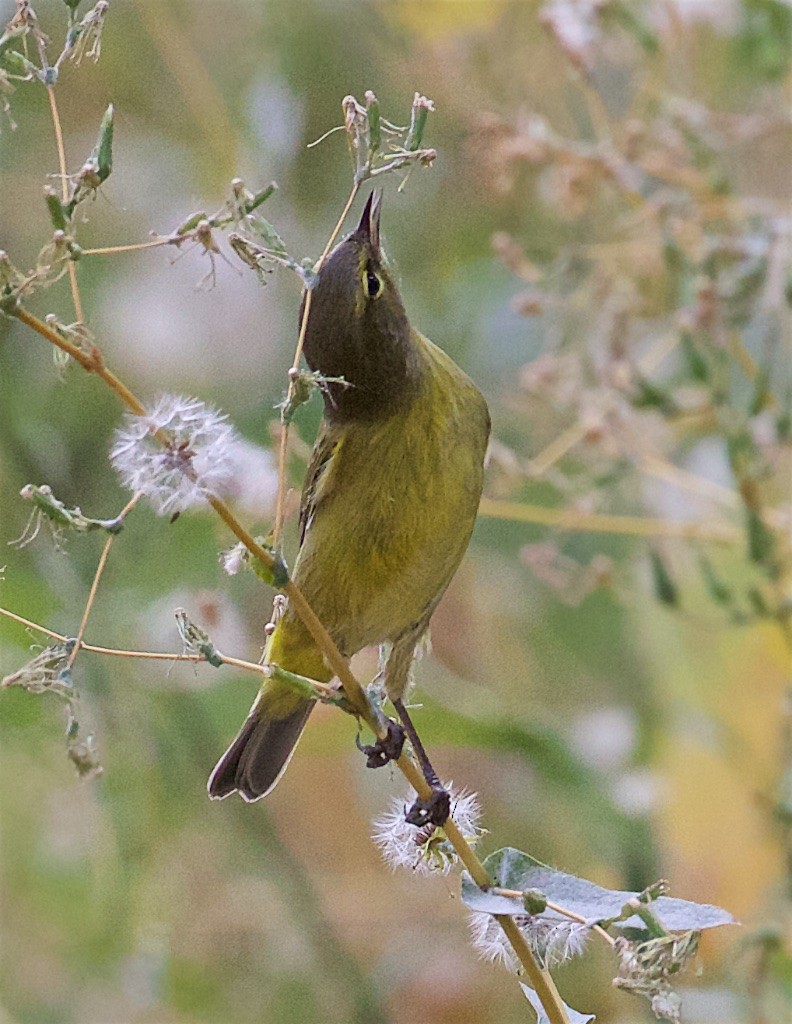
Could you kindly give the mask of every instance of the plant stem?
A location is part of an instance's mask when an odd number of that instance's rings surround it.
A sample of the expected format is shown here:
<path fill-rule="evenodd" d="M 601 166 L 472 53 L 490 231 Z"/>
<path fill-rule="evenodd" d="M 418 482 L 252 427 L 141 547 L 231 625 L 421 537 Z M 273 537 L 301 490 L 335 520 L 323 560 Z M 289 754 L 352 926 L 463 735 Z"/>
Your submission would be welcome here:
<path fill-rule="evenodd" d="M 89 354 L 79 348 L 21 306 L 17 305 L 10 314 L 33 329 L 52 344 L 68 354 L 88 372 L 97 374 L 118 396 L 127 407 L 137 415 L 146 416 L 146 409 L 131 391 L 110 371 L 105 367 L 99 349 L 94 346 Z"/>
<path fill-rule="evenodd" d="M 548 972 L 539 966 L 523 935 L 508 915 L 498 915 L 497 919 L 507 936 L 548 1014 L 551 1024 L 569 1024 L 563 1003 Z M 443 829 L 462 863 L 476 883 L 484 890 L 491 888 L 491 882 L 481 862 L 450 817 L 443 825 Z M 155 660 L 202 662 L 206 660 L 203 655 L 175 654 L 119 650 L 88 644 L 81 640 L 74 647 L 105 655 Z M 376 720 L 358 682 L 328 636 L 329 646 L 338 653 L 338 673 L 341 682 L 349 699 L 357 705 L 351 694 L 359 693 L 365 705 L 364 717 L 375 733 L 379 734 Z M 407 754 L 402 754 L 396 763 L 402 773 L 418 795 L 424 799 L 431 797 L 431 790 L 418 767 Z M 68 637 L 1 607 L 0 614 L 29 628 L 35 629 L 63 643 Z M 260 665 L 217 653 L 225 664 L 261 674 L 264 669 Z M 298 589 L 294 588 L 290 600 L 296 592 L 304 602 L 302 607 L 318 628 L 314 638 L 318 642 L 324 630 Z M 331 650 L 324 650 L 325 656 L 331 663 Z"/>
<path fill-rule="evenodd" d="M 104 571 L 109 554 L 117 535 L 110 535 L 105 542 L 96 569 L 76 638 L 76 642 L 66 664 L 69 669 L 73 666 L 80 649 L 87 624 L 96 596 L 100 579 Z M 136 494 L 127 504 L 117 518 L 121 522 L 138 502 L 140 495 Z"/>
<path fill-rule="evenodd" d="M 195 664 L 208 663 L 206 656 L 198 653 L 178 653 L 135 651 L 105 647 L 91 644 L 80 639 L 75 642 L 75 648 L 101 655 L 144 660 L 170 661 L 181 661 Z M 40 624 L 27 619 L 0 606 L 0 615 L 33 629 L 61 642 L 71 639 Z M 224 665 L 252 672 L 263 677 L 265 673 L 265 666 L 234 657 L 225 655 L 218 651 L 217 655 Z M 332 686 L 312 679 L 311 682 L 319 694 L 331 695 L 336 692 Z"/>
<path fill-rule="evenodd" d="M 283 419 L 281 425 L 278 460 L 278 488 L 275 519 L 273 531 L 273 544 L 278 547 L 283 527 L 286 486 L 286 462 L 289 426 Z M 315 267 L 316 274 L 320 271 L 340 231 L 359 190 L 360 183 L 356 181 L 353 185 L 345 205 L 322 253 Z M 305 296 L 297 343 L 291 367 L 292 371 L 298 371 L 302 356 L 312 298 L 312 289 L 307 289 Z M 290 375 L 287 400 L 293 397 L 294 383 Z"/>
<path fill-rule="evenodd" d="M 158 238 L 150 241 L 123 245 L 85 249 L 82 250 L 82 256 L 117 254 L 131 252 L 174 244 L 172 236 L 165 238 Z"/>
<path fill-rule="evenodd" d="M 504 932 L 520 961 L 547 1014 L 549 1024 L 570 1024 L 568 1015 L 550 973 L 539 966 L 523 934 L 512 916 L 506 915 L 494 915 Z"/>
<path fill-rule="evenodd" d="M 69 195 L 64 142 L 54 86 L 47 86 L 47 92 L 57 148 L 61 186 L 62 199 L 65 204 L 69 200 Z M 85 322 L 83 308 L 77 280 L 76 264 L 71 258 L 68 262 L 68 272 L 73 302 L 77 321 L 81 324 Z"/>
<path fill-rule="evenodd" d="M 582 924 L 588 924 L 588 919 L 581 915 L 549 900 L 545 900 L 547 908 L 563 916 Z M 500 896 L 523 900 L 526 894 L 522 891 L 499 887 L 494 887 L 493 892 Z M 615 940 L 610 936 L 606 930 L 599 925 L 595 924 L 590 928 L 599 934 L 612 946 L 615 944 Z"/>
<path fill-rule="evenodd" d="M 579 512 L 573 509 L 561 509 L 482 498 L 479 508 L 479 514 L 484 517 L 555 526 L 562 530 L 608 533 L 648 537 L 657 536 L 708 540 L 716 543 L 729 544 L 741 542 L 742 534 L 738 529 L 729 525 L 694 521 L 672 521 L 645 517 L 618 515 L 603 515 Z"/>

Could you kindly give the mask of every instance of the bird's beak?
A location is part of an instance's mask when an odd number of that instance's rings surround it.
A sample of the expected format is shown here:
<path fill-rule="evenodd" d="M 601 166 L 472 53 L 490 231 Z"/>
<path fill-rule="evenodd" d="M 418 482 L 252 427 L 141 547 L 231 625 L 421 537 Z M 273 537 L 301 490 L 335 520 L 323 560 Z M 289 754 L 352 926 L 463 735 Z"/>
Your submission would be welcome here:
<path fill-rule="evenodd" d="M 382 194 L 382 190 L 375 190 L 370 193 L 365 205 L 360 222 L 354 234 L 368 243 L 378 258 L 381 254 L 380 243 L 380 225 Z"/>

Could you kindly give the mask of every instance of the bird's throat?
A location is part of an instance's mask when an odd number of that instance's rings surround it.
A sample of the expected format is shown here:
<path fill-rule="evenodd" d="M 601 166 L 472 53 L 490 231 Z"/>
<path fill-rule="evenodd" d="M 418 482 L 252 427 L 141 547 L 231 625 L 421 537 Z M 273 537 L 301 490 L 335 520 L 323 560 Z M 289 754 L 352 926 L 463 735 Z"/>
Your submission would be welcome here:
<path fill-rule="evenodd" d="M 319 329 L 306 332 L 305 355 L 309 367 L 323 376 L 322 388 L 326 418 L 332 422 L 372 420 L 389 416 L 400 407 L 409 405 L 420 386 L 421 371 L 419 354 L 408 330 L 367 330 L 356 324 L 352 328 L 325 324 Z"/>

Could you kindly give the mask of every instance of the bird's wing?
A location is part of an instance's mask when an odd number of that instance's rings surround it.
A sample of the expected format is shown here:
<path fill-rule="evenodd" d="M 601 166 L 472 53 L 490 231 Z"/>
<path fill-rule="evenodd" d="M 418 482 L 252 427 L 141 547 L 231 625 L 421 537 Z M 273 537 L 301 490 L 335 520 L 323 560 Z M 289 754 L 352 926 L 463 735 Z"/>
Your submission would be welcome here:
<path fill-rule="evenodd" d="M 299 543 L 302 545 L 322 493 L 322 483 L 334 454 L 340 443 L 339 434 L 323 422 L 315 443 L 306 475 L 301 498 L 299 517 Z"/>

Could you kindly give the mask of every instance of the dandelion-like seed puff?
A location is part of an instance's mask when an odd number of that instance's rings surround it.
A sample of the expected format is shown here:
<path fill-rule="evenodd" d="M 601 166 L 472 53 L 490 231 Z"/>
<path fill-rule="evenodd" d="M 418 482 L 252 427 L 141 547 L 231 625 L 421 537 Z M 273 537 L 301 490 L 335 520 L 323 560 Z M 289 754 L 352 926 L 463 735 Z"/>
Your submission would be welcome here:
<path fill-rule="evenodd" d="M 110 456 L 111 462 L 126 486 L 135 493 L 146 496 L 159 514 L 169 516 L 206 503 L 208 495 L 220 496 L 228 486 L 233 471 L 232 450 L 237 441 L 237 434 L 225 415 L 195 399 L 166 394 L 161 396 L 145 417 L 127 413 L 123 426 L 117 430 Z"/>
<path fill-rule="evenodd" d="M 588 925 L 550 915 L 527 915 L 514 915 L 513 919 L 542 965 L 547 968 L 556 967 L 583 952 L 590 930 Z M 487 913 L 475 911 L 470 914 L 471 942 L 483 958 L 516 971 L 519 967 L 519 963 L 513 949 L 495 918 Z"/>
<path fill-rule="evenodd" d="M 458 858 L 443 829 L 430 823 L 422 827 L 417 827 L 406 822 L 405 811 L 415 798 L 414 792 L 405 800 L 395 798 L 391 803 L 390 809 L 374 821 L 373 840 L 380 850 L 386 862 L 393 868 L 406 867 L 420 874 L 440 873 L 446 875 L 457 862 Z M 447 783 L 443 785 L 451 797 L 451 811 L 454 821 L 465 839 L 472 847 L 486 831 L 479 825 L 481 812 L 476 794 L 464 790 L 454 791 L 453 783 Z"/>

